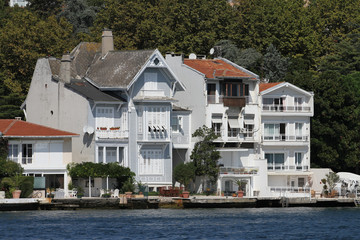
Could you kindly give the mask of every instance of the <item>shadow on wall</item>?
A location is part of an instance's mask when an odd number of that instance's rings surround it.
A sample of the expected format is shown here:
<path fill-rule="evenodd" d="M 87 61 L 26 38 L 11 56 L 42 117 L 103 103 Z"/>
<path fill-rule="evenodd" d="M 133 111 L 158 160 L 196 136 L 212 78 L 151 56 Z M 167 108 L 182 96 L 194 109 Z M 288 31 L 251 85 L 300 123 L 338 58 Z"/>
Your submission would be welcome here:
<path fill-rule="evenodd" d="M 83 144 L 87 147 L 89 147 L 91 144 L 92 140 L 94 136 L 94 133 L 90 134 L 89 133 L 85 133 L 83 137 Z"/>

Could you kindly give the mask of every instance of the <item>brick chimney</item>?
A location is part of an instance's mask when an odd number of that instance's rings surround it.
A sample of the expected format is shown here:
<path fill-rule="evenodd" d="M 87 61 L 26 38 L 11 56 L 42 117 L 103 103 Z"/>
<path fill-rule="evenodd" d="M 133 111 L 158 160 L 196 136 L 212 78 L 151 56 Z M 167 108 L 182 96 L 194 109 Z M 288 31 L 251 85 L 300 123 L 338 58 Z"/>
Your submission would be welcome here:
<path fill-rule="evenodd" d="M 68 51 L 67 53 L 63 55 L 61 60 L 60 71 L 59 75 L 60 79 L 66 83 L 70 83 L 71 75 L 71 61 L 70 54 Z"/>
<path fill-rule="evenodd" d="M 113 51 L 114 49 L 114 45 L 112 31 L 109 29 L 104 29 L 102 33 L 102 57 L 104 57 L 109 51 Z"/>

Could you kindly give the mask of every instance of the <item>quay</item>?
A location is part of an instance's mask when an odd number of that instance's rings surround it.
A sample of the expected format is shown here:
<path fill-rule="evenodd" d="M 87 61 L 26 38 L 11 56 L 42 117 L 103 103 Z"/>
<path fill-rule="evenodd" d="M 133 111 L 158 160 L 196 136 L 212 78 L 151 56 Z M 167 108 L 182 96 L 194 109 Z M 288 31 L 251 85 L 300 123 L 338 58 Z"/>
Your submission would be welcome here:
<path fill-rule="evenodd" d="M 251 208 L 264 208 L 273 207 L 277 208 L 284 207 L 357 207 L 357 199 L 351 198 L 283 198 L 276 198 L 272 197 L 266 198 L 262 197 L 252 198 L 223 197 L 213 196 L 198 196 L 196 195 L 189 198 L 169 197 L 144 197 L 128 198 L 124 197 L 114 198 L 68 198 L 52 199 L 51 202 L 44 199 L 0 199 L 0 211 L 13 211 L 36 210 L 69 210 L 92 209 L 146 209 L 169 208 Z"/>

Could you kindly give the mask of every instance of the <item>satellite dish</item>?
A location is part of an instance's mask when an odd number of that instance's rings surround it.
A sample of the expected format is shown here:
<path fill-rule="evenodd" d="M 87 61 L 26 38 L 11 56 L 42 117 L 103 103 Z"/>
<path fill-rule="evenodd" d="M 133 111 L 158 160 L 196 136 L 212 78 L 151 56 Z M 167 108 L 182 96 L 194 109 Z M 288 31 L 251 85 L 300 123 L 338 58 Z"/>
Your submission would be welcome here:
<path fill-rule="evenodd" d="M 189 59 L 196 59 L 197 57 L 195 53 L 191 53 L 189 56 Z"/>
<path fill-rule="evenodd" d="M 83 132 L 86 133 L 87 131 L 87 126 L 84 126 L 83 128 Z"/>
<path fill-rule="evenodd" d="M 87 129 L 87 133 L 92 134 L 94 133 L 94 128 L 90 126 L 88 126 Z"/>
<path fill-rule="evenodd" d="M 215 51 L 214 48 L 211 48 L 210 51 L 210 55 L 213 55 Z"/>

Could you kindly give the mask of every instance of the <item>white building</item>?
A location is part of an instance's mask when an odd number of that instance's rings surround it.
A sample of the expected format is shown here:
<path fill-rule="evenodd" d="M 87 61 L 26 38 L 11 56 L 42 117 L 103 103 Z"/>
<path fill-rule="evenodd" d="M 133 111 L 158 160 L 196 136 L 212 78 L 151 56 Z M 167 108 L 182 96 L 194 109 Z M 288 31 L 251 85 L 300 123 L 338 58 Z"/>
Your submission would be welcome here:
<path fill-rule="evenodd" d="M 9 2 L 9 6 L 11 7 L 15 7 L 13 6 L 18 5 L 20 7 L 26 7 L 28 3 L 28 1 L 22 0 L 10 0 Z"/>
<path fill-rule="evenodd" d="M 176 93 L 175 98 L 180 102 L 176 103 L 181 107 L 192 110 L 191 119 L 192 132 L 202 125 L 210 126 L 219 137 L 216 142 L 221 155 L 220 163 L 220 176 L 216 187 L 218 191 L 233 192 L 237 190 L 236 180 L 246 180 L 246 196 L 278 196 L 286 193 L 295 196 L 302 189 L 309 186 L 310 176 L 310 118 L 313 114 L 313 94 L 305 91 L 289 83 L 275 83 L 261 84 L 257 75 L 223 58 L 209 59 L 200 58 L 184 59 L 181 55 L 167 54 L 166 59 L 169 65 L 188 90 Z M 190 161 L 189 156 L 196 140 L 192 139 L 190 148 L 183 152 L 182 159 Z"/>
<path fill-rule="evenodd" d="M 278 196 L 284 193 L 295 195 L 310 184 L 310 118 L 313 114 L 313 94 L 305 91 L 289 83 L 261 84 L 257 75 L 223 58 L 211 59 L 200 58 L 184 59 L 181 55 L 167 54 L 165 60 L 158 50 L 114 51 L 112 32 L 104 29 L 102 43 L 81 43 L 61 60 L 53 58 L 38 59 L 26 101 L 23 106 L 28 121 L 80 134 L 72 143 L 72 158 L 74 162 L 88 161 L 101 163 L 116 162 L 131 169 L 136 175 L 136 180 L 148 184 L 152 189 L 173 184 L 172 169 L 178 163 L 190 161 L 190 155 L 196 140 L 190 136 L 196 129 L 204 125 L 213 128 L 219 138 L 215 141 L 221 156 L 220 163 L 220 174 L 217 186 L 206 186 L 214 188 L 219 192 L 234 192 L 238 189 L 234 181 L 243 179 L 246 183 L 245 196 Z M 96 196 L 100 187 L 96 183 L 91 192 Z"/>
<path fill-rule="evenodd" d="M 79 136 L 76 134 L 63 131 L 19 120 L 20 119 L 0 119 L 0 136 L 8 141 L 8 159 L 20 164 L 24 170 L 24 174 L 28 176 L 43 177 L 45 181 L 44 188 L 62 188 L 67 192 L 68 184 L 70 179 L 68 176 L 66 168 L 67 164 L 72 162 L 72 138 Z"/>
<path fill-rule="evenodd" d="M 176 147 L 183 148 L 187 146 L 190 132 L 186 130 L 182 120 L 177 122 L 181 124 L 181 131 L 172 135 L 171 130 L 171 116 L 173 109 L 174 95 L 176 91 L 183 91 L 184 87 L 169 67 L 158 50 L 120 51 L 114 51 L 112 31 L 104 30 L 101 44 L 95 43 L 81 43 L 69 54 L 63 56 L 62 60 L 51 58 L 42 58 L 37 61 L 33 77 L 24 107 L 27 120 L 33 122 L 56 128 L 80 133 L 80 138 L 74 139 L 73 144 L 73 162 L 89 161 L 99 163 L 117 162 L 123 166 L 128 167 L 136 174 L 136 180 L 147 184 L 152 188 L 172 185 L 172 148 L 174 135 Z M 98 196 L 101 185 L 95 185 L 91 191 L 94 196 Z M 184 118 L 190 118 L 188 113 Z"/>

